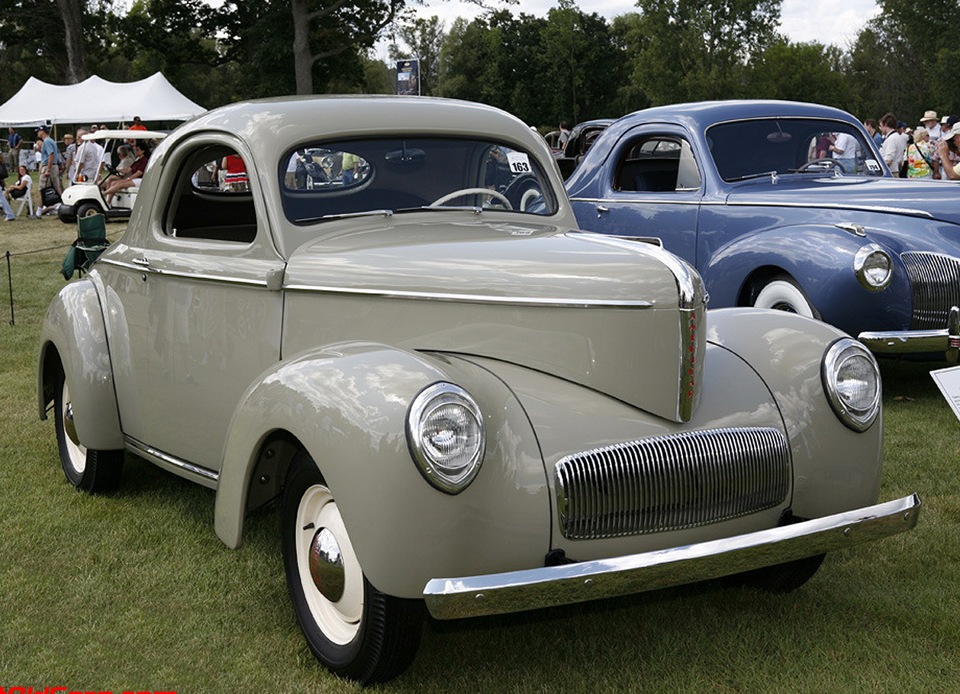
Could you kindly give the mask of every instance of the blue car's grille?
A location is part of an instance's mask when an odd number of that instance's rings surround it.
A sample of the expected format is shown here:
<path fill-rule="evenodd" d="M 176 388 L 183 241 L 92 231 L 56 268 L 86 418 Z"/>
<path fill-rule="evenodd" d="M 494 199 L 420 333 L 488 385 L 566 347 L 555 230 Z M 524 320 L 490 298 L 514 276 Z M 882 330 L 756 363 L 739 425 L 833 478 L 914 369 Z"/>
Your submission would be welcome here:
<path fill-rule="evenodd" d="M 558 462 L 554 468 L 560 527 L 564 536 L 575 540 L 605 538 L 689 528 L 730 519 L 774 507 L 783 502 L 789 492 L 791 477 L 788 444 L 784 435 L 776 429 L 763 427 L 708 430 L 656 437 L 607 447 L 569 456 Z"/>
<path fill-rule="evenodd" d="M 947 326 L 948 312 L 952 306 L 960 306 L 960 259 L 945 255 L 925 252 L 905 252 L 901 256 L 911 280 L 913 297 L 912 329 L 941 329 Z"/>

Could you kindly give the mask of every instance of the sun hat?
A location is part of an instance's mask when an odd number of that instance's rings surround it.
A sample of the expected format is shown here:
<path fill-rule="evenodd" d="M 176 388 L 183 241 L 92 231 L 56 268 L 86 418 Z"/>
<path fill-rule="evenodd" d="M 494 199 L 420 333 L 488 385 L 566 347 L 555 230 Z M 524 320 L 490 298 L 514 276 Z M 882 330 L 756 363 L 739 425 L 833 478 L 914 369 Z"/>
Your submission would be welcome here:
<path fill-rule="evenodd" d="M 937 115 L 936 111 L 932 110 L 926 110 L 919 122 L 934 121 L 938 121 L 939 119 L 938 115 Z"/>

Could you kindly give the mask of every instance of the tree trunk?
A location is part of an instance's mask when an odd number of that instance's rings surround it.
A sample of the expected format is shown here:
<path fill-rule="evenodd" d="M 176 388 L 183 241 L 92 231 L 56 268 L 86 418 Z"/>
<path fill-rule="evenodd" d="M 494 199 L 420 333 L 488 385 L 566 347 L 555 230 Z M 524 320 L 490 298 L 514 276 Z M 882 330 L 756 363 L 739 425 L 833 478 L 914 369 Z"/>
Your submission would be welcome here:
<path fill-rule="evenodd" d="M 67 83 L 79 83 L 87 77 L 87 73 L 85 61 L 84 40 L 82 25 L 83 9 L 83 0 L 56 0 L 65 29 L 65 45 L 67 56 L 67 62 L 65 78 Z"/>
<path fill-rule="evenodd" d="M 311 52 L 309 39 L 311 18 L 307 5 L 307 0 L 291 0 L 291 7 L 294 33 L 293 50 L 296 88 L 296 94 L 313 94 L 313 87 L 312 69 L 314 60 Z"/>

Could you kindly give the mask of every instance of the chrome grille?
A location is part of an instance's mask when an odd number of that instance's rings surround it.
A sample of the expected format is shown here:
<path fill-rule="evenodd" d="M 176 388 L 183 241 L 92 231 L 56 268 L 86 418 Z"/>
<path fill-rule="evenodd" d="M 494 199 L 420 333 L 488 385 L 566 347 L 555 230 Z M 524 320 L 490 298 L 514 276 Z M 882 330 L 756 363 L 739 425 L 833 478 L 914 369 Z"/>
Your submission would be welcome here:
<path fill-rule="evenodd" d="M 948 312 L 952 306 L 960 306 L 960 259 L 945 255 L 925 252 L 906 252 L 901 255 L 912 284 L 913 310 L 911 328 L 916 330 L 929 329 L 941 329 L 947 326 Z"/>
<path fill-rule="evenodd" d="M 790 464 L 788 444 L 784 435 L 776 429 L 763 427 L 707 430 L 655 437 L 606 447 L 569 456 L 559 461 L 554 468 L 560 526 L 564 537 L 575 540 L 607 538 L 690 528 L 730 519 L 774 507 L 786 499 L 790 486 Z"/>

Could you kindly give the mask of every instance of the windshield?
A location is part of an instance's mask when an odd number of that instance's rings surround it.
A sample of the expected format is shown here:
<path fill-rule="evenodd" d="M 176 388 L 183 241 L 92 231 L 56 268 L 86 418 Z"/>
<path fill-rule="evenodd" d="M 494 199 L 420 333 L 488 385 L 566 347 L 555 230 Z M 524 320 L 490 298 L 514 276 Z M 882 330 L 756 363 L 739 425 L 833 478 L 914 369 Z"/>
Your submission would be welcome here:
<path fill-rule="evenodd" d="M 806 119 L 772 118 L 725 123 L 713 126 L 706 131 L 707 142 L 720 176 L 728 182 L 773 172 L 784 174 L 808 171 L 838 171 L 848 174 L 882 176 L 884 172 L 872 148 L 868 145 L 859 129 L 849 123 L 823 119 Z"/>
<path fill-rule="evenodd" d="M 523 214 L 550 215 L 556 211 L 556 201 L 547 179 L 534 158 L 526 152 L 488 141 L 468 139 L 391 138 L 320 143 L 299 148 L 284 157 L 282 175 L 283 206 L 286 217 L 294 223 L 306 224 L 347 215 L 371 213 L 394 213 L 412 210 L 466 207 L 476 210 L 508 210 Z"/>

